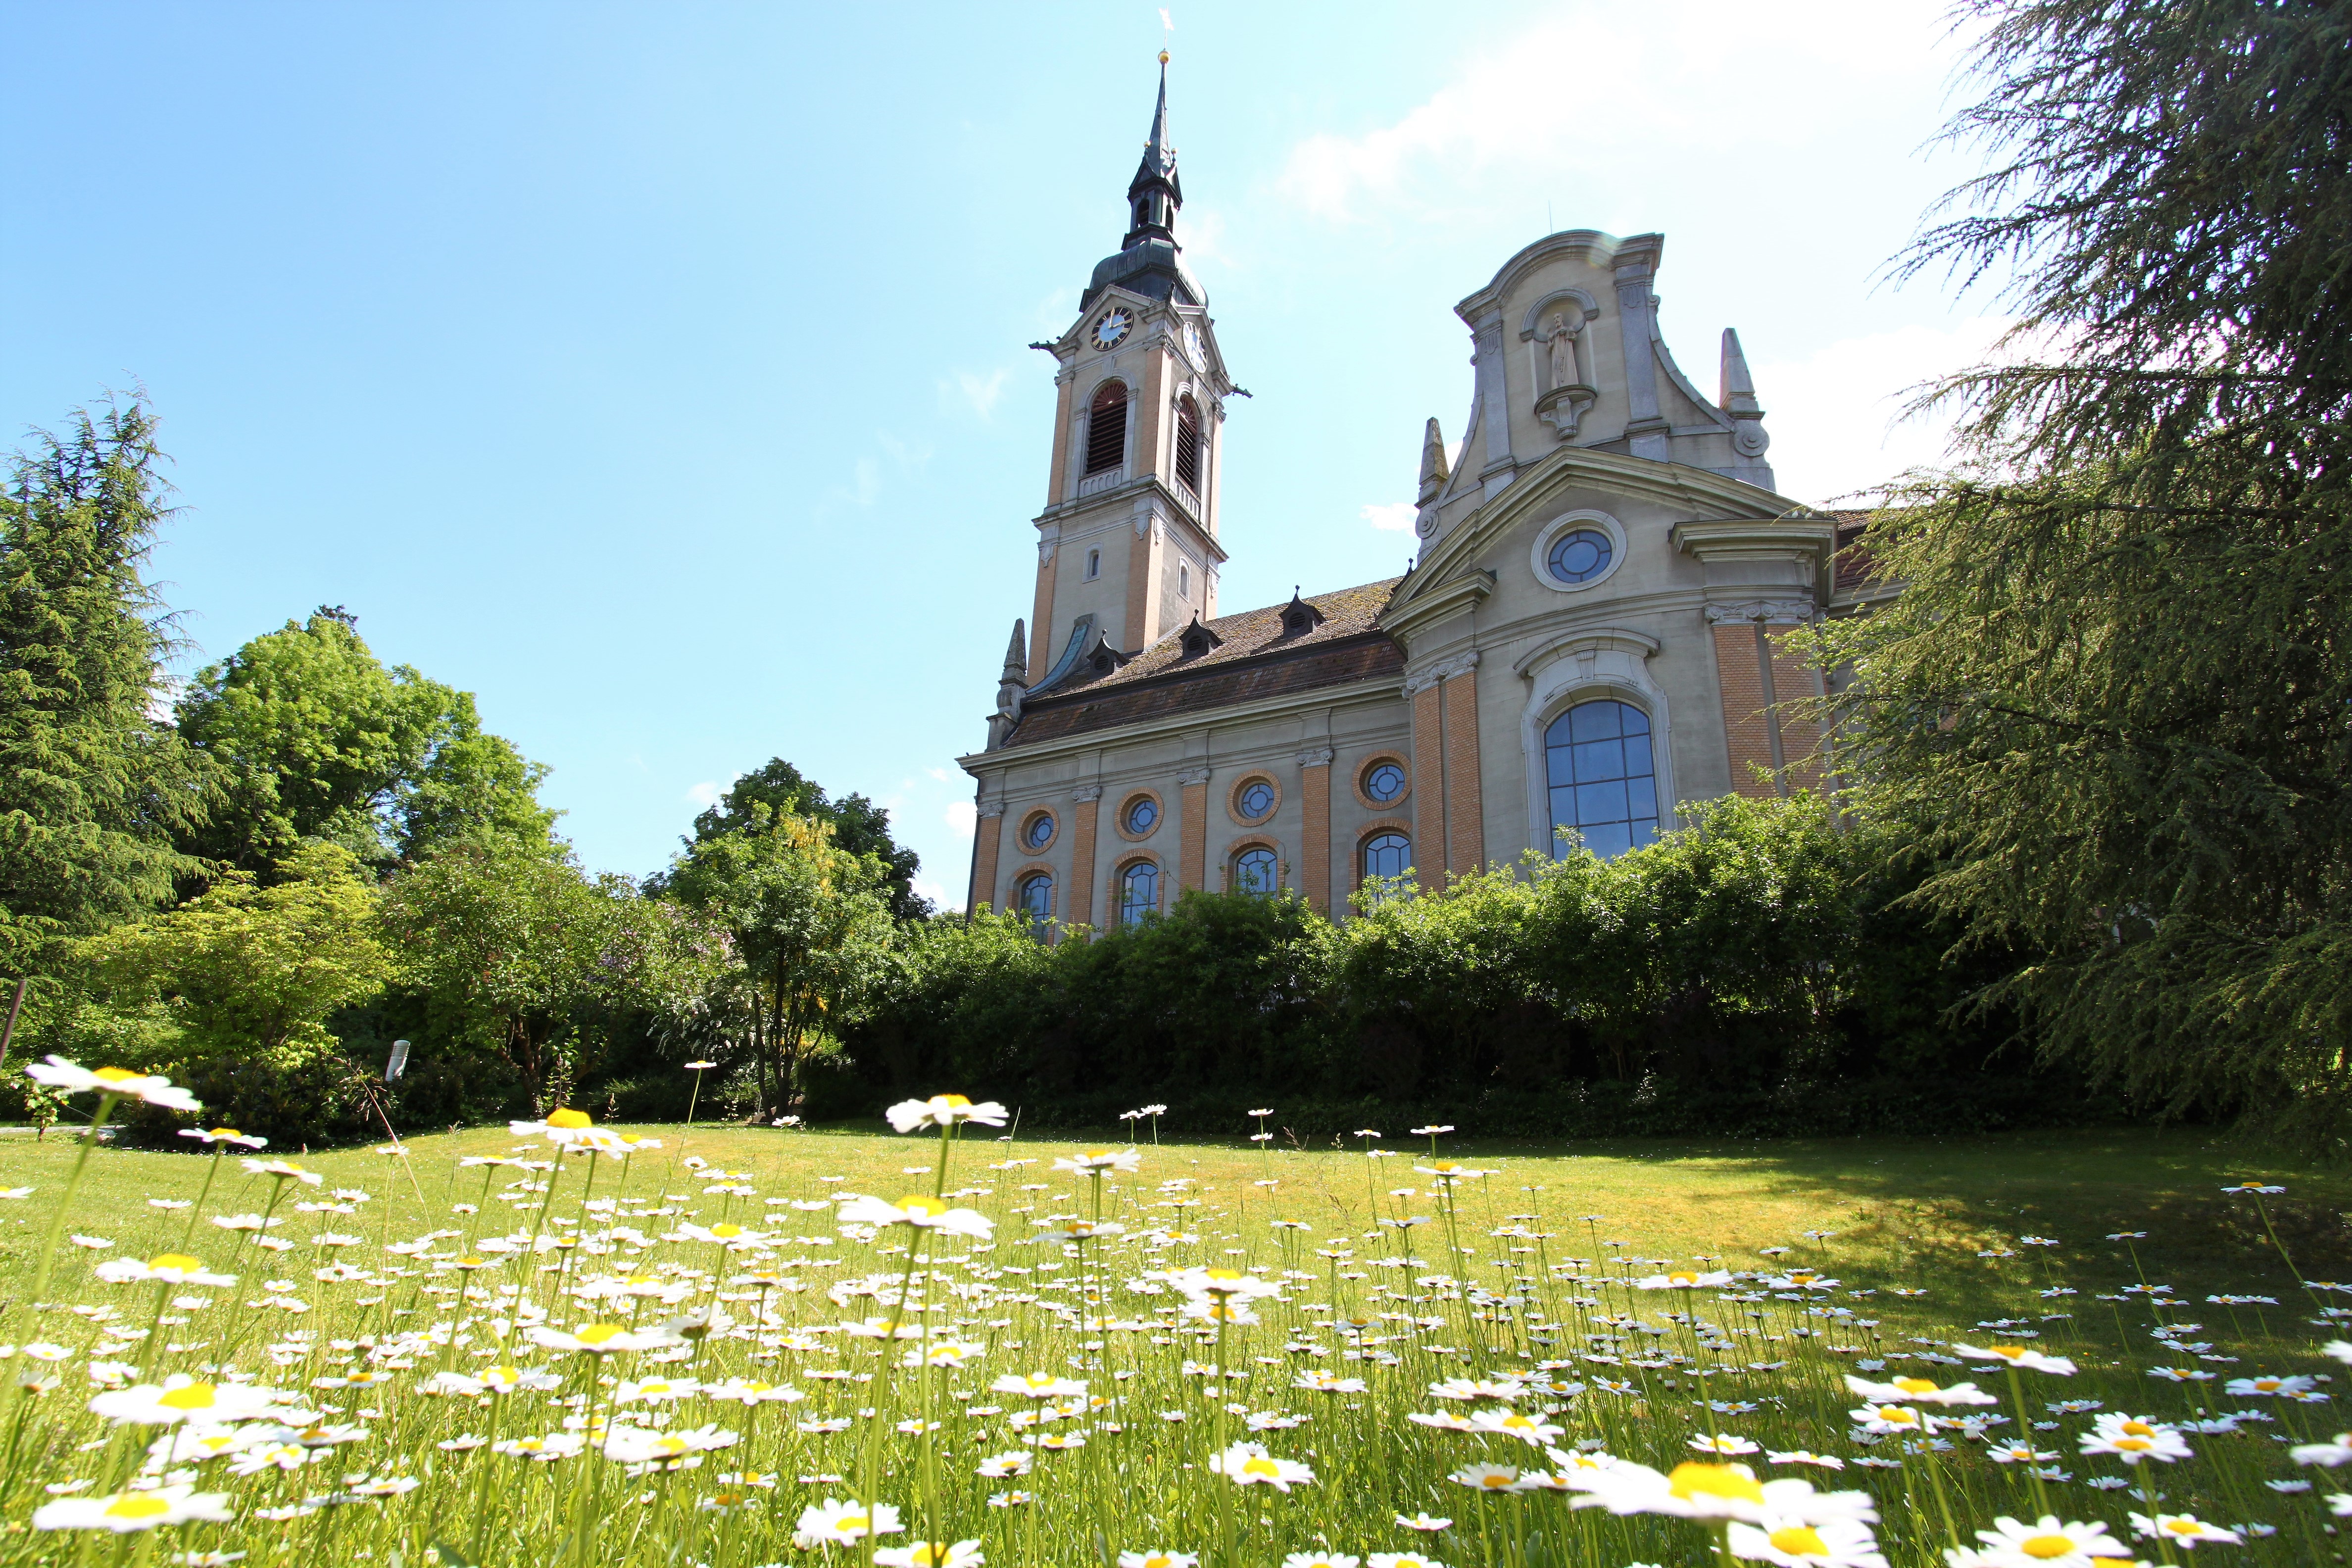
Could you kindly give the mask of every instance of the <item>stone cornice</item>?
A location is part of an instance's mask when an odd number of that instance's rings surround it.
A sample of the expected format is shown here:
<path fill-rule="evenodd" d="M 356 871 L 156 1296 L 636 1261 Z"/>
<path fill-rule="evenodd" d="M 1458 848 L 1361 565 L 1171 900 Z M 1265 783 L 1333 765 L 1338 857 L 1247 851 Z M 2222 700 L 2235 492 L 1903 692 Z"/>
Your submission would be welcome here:
<path fill-rule="evenodd" d="M 1408 699 L 1453 677 L 1468 673 L 1478 665 L 1480 658 L 1479 650 L 1475 648 L 1435 660 L 1419 668 L 1408 670 L 1402 689 Z"/>
<path fill-rule="evenodd" d="M 1357 701 L 1393 700 L 1400 694 L 1397 680 L 1392 677 L 1319 688 L 1217 709 L 1207 714 L 1195 710 L 1124 725 L 1114 731 L 1087 731 L 1057 741 L 1043 742 L 1014 749 L 971 753 L 956 758 L 958 765 L 977 778 L 984 769 L 995 773 L 1013 764 L 1027 765 L 1103 751 L 1111 744 L 1121 747 L 1219 728 L 1309 712 Z"/>
<path fill-rule="evenodd" d="M 1472 606 L 1488 597 L 1498 582 L 1495 572 L 1475 568 L 1450 580 L 1423 588 L 1417 583 L 1403 599 L 1392 598 L 1376 623 L 1382 630 L 1401 638 L 1409 638 L 1413 632 L 1460 609 Z"/>

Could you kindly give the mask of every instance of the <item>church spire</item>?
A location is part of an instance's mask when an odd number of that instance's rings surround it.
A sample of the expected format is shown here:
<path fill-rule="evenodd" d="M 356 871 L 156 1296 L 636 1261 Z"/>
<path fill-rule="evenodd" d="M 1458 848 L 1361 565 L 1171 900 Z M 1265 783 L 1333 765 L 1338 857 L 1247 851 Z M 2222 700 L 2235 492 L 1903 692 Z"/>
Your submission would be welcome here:
<path fill-rule="evenodd" d="M 1175 151 L 1168 137 L 1167 68 L 1170 55 L 1164 50 L 1160 54 L 1160 74 L 1158 96 L 1150 135 L 1139 168 L 1128 190 L 1131 226 L 1121 242 L 1123 249 L 1154 239 L 1175 245 L 1171 226 L 1182 199 Z"/>

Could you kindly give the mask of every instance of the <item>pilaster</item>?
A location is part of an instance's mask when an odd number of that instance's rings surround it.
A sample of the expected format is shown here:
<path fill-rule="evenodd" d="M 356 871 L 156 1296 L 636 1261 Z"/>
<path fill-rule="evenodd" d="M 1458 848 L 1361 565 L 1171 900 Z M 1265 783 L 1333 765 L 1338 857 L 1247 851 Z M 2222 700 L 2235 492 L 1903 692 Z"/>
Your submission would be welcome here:
<path fill-rule="evenodd" d="M 1445 818 L 1442 701 L 1439 684 L 1432 683 L 1411 694 L 1414 820 L 1413 841 L 1414 863 L 1421 888 L 1433 893 L 1443 889 L 1445 879 Z"/>
<path fill-rule="evenodd" d="M 1331 869 L 1330 784 L 1333 749 L 1327 746 L 1299 752 L 1297 760 L 1301 772 L 1302 832 L 1298 884 L 1315 910 L 1328 915 L 1335 903 Z"/>
<path fill-rule="evenodd" d="M 1181 862 L 1179 882 L 1181 889 L 1200 889 L 1205 886 L 1207 832 L 1207 787 L 1211 771 L 1205 766 L 1187 768 L 1177 775 L 1181 796 L 1180 846 Z"/>
<path fill-rule="evenodd" d="M 1066 922 L 1074 926 L 1092 926 L 1097 818 L 1102 790 L 1099 785 L 1085 785 L 1074 791 L 1072 856 Z"/>
<path fill-rule="evenodd" d="M 1482 869 L 1486 862 L 1476 699 L 1475 664 L 1446 678 L 1438 689 L 1442 695 L 1447 826 L 1447 863 L 1450 873 L 1460 876 Z"/>
<path fill-rule="evenodd" d="M 994 906 L 996 880 L 1005 806 L 1001 804 L 981 804 L 976 818 L 973 869 L 966 910 L 975 911 Z"/>

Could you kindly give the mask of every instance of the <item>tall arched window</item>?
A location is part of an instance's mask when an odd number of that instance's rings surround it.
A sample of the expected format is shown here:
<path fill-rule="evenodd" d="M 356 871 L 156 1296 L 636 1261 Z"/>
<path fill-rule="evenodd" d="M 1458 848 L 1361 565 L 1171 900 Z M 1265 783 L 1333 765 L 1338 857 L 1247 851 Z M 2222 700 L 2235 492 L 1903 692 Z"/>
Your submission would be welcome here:
<path fill-rule="evenodd" d="M 1393 832 L 1384 832 L 1367 839 L 1362 846 L 1362 874 L 1366 879 L 1402 876 L 1410 869 L 1412 854 L 1410 839 L 1404 835 Z"/>
<path fill-rule="evenodd" d="M 1278 890 L 1278 863 L 1273 850 L 1261 847 L 1246 849 L 1235 857 L 1233 863 L 1230 887 L 1232 890 L 1257 896 L 1269 896 Z"/>
<path fill-rule="evenodd" d="M 1175 459 L 1177 476 L 1182 484 L 1197 496 L 1201 492 L 1203 442 L 1202 425 L 1197 405 L 1189 395 L 1179 401 Z"/>
<path fill-rule="evenodd" d="M 1118 922 L 1123 926 L 1133 926 L 1140 923 L 1146 914 L 1156 911 L 1160 872 L 1155 863 L 1144 859 L 1129 865 L 1119 875 Z"/>
<path fill-rule="evenodd" d="M 1573 706 L 1553 721 L 1546 731 L 1547 764 L 1552 825 L 1577 828 L 1586 847 L 1606 858 L 1655 840 L 1658 834 L 1658 812 L 1651 728 L 1647 716 L 1631 705 L 1612 700 L 1591 700 Z M 1554 857 L 1564 852 L 1555 831 Z"/>
<path fill-rule="evenodd" d="M 1103 383 L 1091 400 L 1087 438 L 1086 473 L 1089 475 L 1118 468 L 1123 461 L 1127 418 L 1128 392 L 1124 383 L 1113 379 Z"/>
<path fill-rule="evenodd" d="M 1032 935 L 1042 941 L 1048 939 L 1054 910 L 1054 880 L 1051 873 L 1038 872 L 1024 879 L 1017 887 L 1016 904 L 1028 921 Z"/>

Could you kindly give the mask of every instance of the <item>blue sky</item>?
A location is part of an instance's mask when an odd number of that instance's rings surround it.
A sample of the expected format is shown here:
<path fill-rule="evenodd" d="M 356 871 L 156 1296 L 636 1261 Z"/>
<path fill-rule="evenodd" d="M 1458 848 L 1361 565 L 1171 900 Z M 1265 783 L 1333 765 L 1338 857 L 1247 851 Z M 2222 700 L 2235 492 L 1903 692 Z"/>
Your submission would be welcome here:
<path fill-rule="evenodd" d="M 348 605 L 379 656 L 477 691 L 491 726 L 555 769 L 545 792 L 589 866 L 641 874 L 662 866 L 700 801 L 772 754 L 888 805 L 934 895 L 960 902 L 970 850 L 969 784 L 951 759 L 980 743 L 1010 622 L 1027 612 L 1050 433 L 1051 361 L 1023 347 L 1067 325 L 1092 264 L 1117 246 L 1163 37 L 1172 48 L 1171 123 L 1189 202 L 1178 226 L 1237 378 L 1255 394 L 1227 423 L 1224 610 L 1393 574 L 1426 416 L 1457 438 L 1469 395 L 1466 335 L 1450 310 L 1519 247 L 1556 226 L 1665 232 L 1663 328 L 1687 372 L 1710 389 L 1719 329 L 1741 329 L 1786 491 L 1823 500 L 1937 453 L 1933 428 L 1887 428 L 1902 387 L 1969 360 L 2000 326 L 1997 300 L 1877 281 L 1929 202 L 1973 165 L 1926 146 L 1950 107 L 1958 52 L 1928 5 L 1046 5 L 47 4 L 1 4 L 16 67 L 0 109 L 14 199 L 0 265 L 0 423 L 47 426 L 106 388 L 144 384 L 160 413 L 184 510 L 156 558 L 201 663 L 322 603 Z"/>

